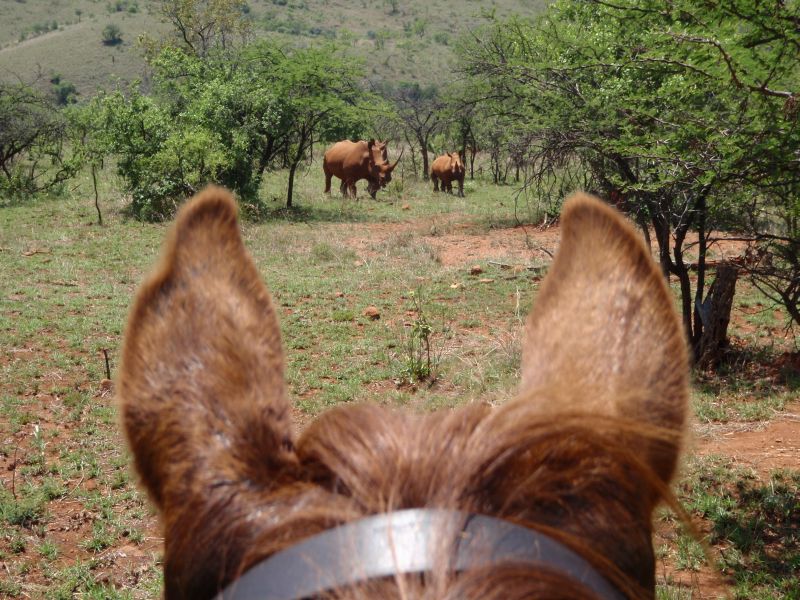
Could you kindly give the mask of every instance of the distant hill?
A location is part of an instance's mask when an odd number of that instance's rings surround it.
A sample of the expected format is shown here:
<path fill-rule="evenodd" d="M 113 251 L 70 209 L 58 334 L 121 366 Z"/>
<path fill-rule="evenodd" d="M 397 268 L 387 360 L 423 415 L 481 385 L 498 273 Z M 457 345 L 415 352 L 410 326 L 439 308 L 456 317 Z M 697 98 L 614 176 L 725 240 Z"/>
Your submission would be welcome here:
<path fill-rule="evenodd" d="M 533 16 L 547 5 L 546 0 L 357 0 L 250 0 L 249 11 L 256 37 L 270 37 L 288 45 L 311 45 L 327 39 L 335 39 L 366 62 L 368 76 L 379 79 L 416 81 L 430 83 L 446 80 L 454 56 L 452 46 L 459 36 L 485 22 L 485 14 Z M 114 87 L 116 82 L 147 78 L 145 64 L 136 40 L 144 32 L 156 37 L 170 28 L 162 22 L 158 11 L 159 3 L 149 0 L 0 0 L 0 79 L 47 80 L 54 74 L 75 85 L 82 97 L 92 96 L 97 90 Z M 102 45 L 103 28 L 114 23 L 121 31 L 122 43 L 115 46 Z"/>

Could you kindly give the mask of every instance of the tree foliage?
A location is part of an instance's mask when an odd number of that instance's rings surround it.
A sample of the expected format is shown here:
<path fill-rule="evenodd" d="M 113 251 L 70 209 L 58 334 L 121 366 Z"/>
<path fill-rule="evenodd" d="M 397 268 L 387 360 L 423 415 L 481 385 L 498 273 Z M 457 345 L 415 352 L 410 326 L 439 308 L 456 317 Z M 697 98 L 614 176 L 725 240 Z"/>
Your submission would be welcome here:
<path fill-rule="evenodd" d="M 330 48 L 286 51 L 267 41 L 245 46 L 232 58 L 230 53 L 201 57 L 175 46 L 167 46 L 150 61 L 153 68 L 153 94 L 145 95 L 136 88 L 125 94 L 118 92 L 104 97 L 102 104 L 109 150 L 118 156 L 117 169 L 132 196 L 132 211 L 137 217 L 153 220 L 169 218 L 182 200 L 210 181 L 232 188 L 250 207 L 257 208 L 258 192 L 264 172 L 275 165 L 289 167 L 287 203 L 291 207 L 294 174 L 315 143 L 359 135 L 364 128 L 365 117 L 360 105 L 365 95 L 357 88 L 358 67 L 347 64 Z"/>
<path fill-rule="evenodd" d="M 65 150 L 67 135 L 66 122 L 49 98 L 32 87 L 22 83 L 0 83 L 0 198 L 20 200 L 42 192 L 54 191 L 75 174 L 80 165 L 73 153 Z"/>
<path fill-rule="evenodd" d="M 463 53 L 465 69 L 484 93 L 488 88 L 495 111 L 517 124 L 514 136 L 525 145 L 538 174 L 557 174 L 578 164 L 590 177 L 589 185 L 608 198 L 614 198 L 632 212 L 645 233 L 654 230 L 664 275 L 677 277 L 680 284 L 684 325 L 698 355 L 703 326 L 701 310 L 706 282 L 705 258 L 712 230 L 721 226 L 745 228 L 743 206 L 748 202 L 785 210 L 796 204 L 800 138 L 798 134 L 797 85 L 800 80 L 798 3 L 762 3 L 752 0 L 726 2 L 678 0 L 620 0 L 613 2 L 560 0 L 537 22 L 512 21 L 493 25 L 470 41 Z M 691 245 L 698 256 L 696 266 L 686 258 L 692 230 L 698 233 Z M 780 219 L 762 217 L 760 226 L 781 229 Z M 775 190 L 794 189 L 780 201 Z M 689 269 L 698 268 L 694 291 Z"/>
<path fill-rule="evenodd" d="M 246 0 L 161 0 L 160 11 L 163 17 L 172 27 L 167 37 L 161 40 L 155 40 L 145 35 L 140 40 L 152 58 L 166 47 L 178 48 L 201 59 L 215 54 L 218 56 L 246 45 L 252 33 L 252 25 L 248 15 L 249 11 Z"/>
<path fill-rule="evenodd" d="M 115 46 L 122 43 L 122 32 L 120 27 L 113 23 L 109 23 L 104 28 L 102 32 L 102 43 L 107 46 Z"/>
<path fill-rule="evenodd" d="M 431 142 L 432 138 L 443 129 L 447 118 L 446 104 L 437 86 L 433 85 L 424 86 L 414 82 L 401 82 L 396 85 L 388 83 L 379 86 L 381 95 L 392 103 L 405 138 L 406 143 L 412 148 L 412 157 L 415 149 L 419 150 L 422 163 L 421 169 L 423 179 L 428 179 L 429 173 Z M 414 168 L 416 173 L 416 162 Z"/>

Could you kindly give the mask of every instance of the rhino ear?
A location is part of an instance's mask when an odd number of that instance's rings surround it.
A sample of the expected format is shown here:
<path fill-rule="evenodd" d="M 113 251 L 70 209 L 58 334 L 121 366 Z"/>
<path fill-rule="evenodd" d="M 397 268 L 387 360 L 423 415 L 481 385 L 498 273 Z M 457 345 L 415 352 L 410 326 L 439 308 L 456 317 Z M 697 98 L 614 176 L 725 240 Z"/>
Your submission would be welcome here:
<path fill-rule="evenodd" d="M 665 481 L 671 479 L 686 418 L 688 394 L 688 363 L 683 331 L 674 306 L 673 298 L 662 275 L 640 237 L 618 212 L 593 197 L 578 193 L 566 202 L 561 221 L 561 244 L 551 268 L 535 300 L 534 308 L 528 318 L 522 366 L 522 393 L 542 411 L 591 413 L 634 420 L 651 430 L 665 432 L 671 444 L 655 444 L 644 450 L 652 466 Z"/>
<path fill-rule="evenodd" d="M 123 424 L 140 476 L 157 505 L 163 508 L 210 490 L 221 482 L 245 481 L 267 485 L 276 471 L 291 458 L 290 406 L 287 398 L 280 331 L 271 299 L 239 235 L 235 203 L 228 191 L 209 187 L 180 211 L 166 243 L 160 265 L 140 288 L 129 316 L 118 385 Z"/>

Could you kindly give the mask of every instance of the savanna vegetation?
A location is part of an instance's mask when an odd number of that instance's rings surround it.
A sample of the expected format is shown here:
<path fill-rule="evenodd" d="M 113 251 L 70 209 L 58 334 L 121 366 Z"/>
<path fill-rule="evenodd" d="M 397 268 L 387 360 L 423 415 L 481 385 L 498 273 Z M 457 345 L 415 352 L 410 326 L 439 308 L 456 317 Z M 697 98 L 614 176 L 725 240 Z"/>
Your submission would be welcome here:
<path fill-rule="evenodd" d="M 327 0 L 94 2 L 52 6 L 45 27 L 39 2 L 26 0 L 29 9 L 0 24 L 0 273 L 0 466 L 0 564 L 0 597 L 153 597 L 160 591 L 160 537 L 154 516 L 132 479 L 117 428 L 112 384 L 129 297 L 156 255 L 167 222 L 185 199 L 211 181 L 235 190 L 245 221 L 245 238 L 280 307 L 297 414 L 309 417 L 339 402 L 370 401 L 429 410 L 480 399 L 500 403 L 512 395 L 519 365 L 520 327 L 557 240 L 557 215 L 566 193 L 585 188 L 614 203 L 638 225 L 671 284 L 694 356 L 696 432 L 709 448 L 688 460 L 678 492 L 701 535 L 700 544 L 668 513 L 658 525 L 659 598 L 713 597 L 727 585 L 738 598 L 795 598 L 800 585 L 800 482 L 796 464 L 756 471 L 716 453 L 715 436 L 749 430 L 794 406 L 800 384 L 796 328 L 800 323 L 800 7 L 798 1 L 556 1 L 552 6 L 467 2 L 463 13 L 437 18 L 438 3 Z M 390 138 L 390 160 L 406 149 L 393 181 L 372 201 L 323 197 L 320 155 L 333 140 Z M 19 59 L 25 53 L 92 28 L 98 67 L 42 69 Z M 432 193 L 427 177 L 435 155 L 458 149 L 468 169 L 464 200 Z M 797 428 L 779 435 L 797 448 Z M 107 62 L 126 70 L 112 82 Z"/>

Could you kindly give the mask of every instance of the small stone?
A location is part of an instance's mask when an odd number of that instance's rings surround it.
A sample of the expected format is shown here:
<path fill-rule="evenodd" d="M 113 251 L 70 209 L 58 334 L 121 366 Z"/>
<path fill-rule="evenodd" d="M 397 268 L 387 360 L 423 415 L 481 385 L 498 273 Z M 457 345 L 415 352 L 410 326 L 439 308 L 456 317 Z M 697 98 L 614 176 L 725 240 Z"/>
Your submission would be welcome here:
<path fill-rule="evenodd" d="M 484 272 L 482 268 L 479 264 L 474 264 L 470 269 L 470 274 L 473 275 L 478 275 Z"/>
<path fill-rule="evenodd" d="M 372 320 L 376 320 L 380 319 L 380 313 L 377 307 L 373 306 L 368 306 L 365 310 L 363 314 L 367 317 Z"/>
<path fill-rule="evenodd" d="M 453 289 L 458 289 L 461 287 L 461 283 L 459 283 L 457 282 L 450 285 L 450 288 Z"/>
<path fill-rule="evenodd" d="M 402 210 L 408 210 L 410 209 L 410 205 L 408 204 L 403 204 L 401 207 Z"/>

